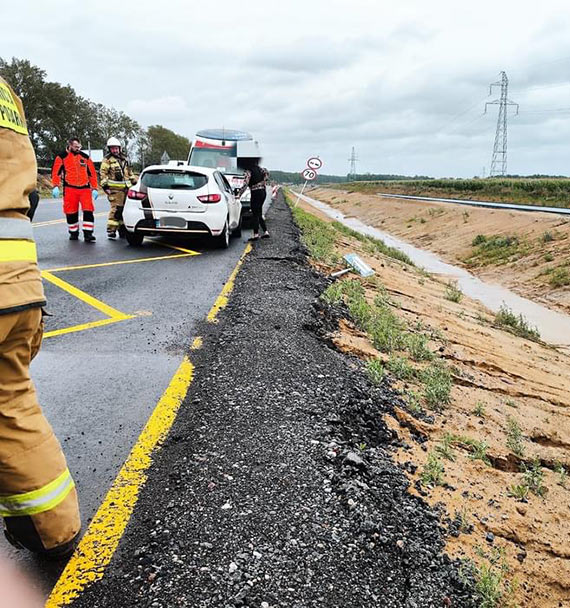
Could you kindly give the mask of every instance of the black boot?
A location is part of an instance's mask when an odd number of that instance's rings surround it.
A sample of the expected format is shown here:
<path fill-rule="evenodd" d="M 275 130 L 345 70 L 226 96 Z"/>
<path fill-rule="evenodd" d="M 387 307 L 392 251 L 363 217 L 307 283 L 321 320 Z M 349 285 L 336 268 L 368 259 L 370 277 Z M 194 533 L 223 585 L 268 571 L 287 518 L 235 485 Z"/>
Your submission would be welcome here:
<path fill-rule="evenodd" d="M 118 229 L 118 232 L 119 238 L 126 238 L 126 229 L 124 225 L 122 224 L 121 224 Z"/>
<path fill-rule="evenodd" d="M 96 241 L 96 237 L 94 236 L 92 231 L 90 231 L 84 230 L 84 241 L 87 242 L 92 242 Z"/>
<path fill-rule="evenodd" d="M 69 232 L 69 240 L 74 241 L 78 240 L 79 236 L 79 234 L 76 230 L 75 232 Z"/>

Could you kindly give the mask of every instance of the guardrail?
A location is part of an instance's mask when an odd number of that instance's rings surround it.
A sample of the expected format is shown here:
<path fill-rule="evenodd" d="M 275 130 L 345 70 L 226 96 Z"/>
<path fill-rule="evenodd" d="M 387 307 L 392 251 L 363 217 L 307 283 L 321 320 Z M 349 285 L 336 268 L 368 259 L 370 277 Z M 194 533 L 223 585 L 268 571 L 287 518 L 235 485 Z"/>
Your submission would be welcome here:
<path fill-rule="evenodd" d="M 508 203 L 501 203 L 485 201 L 478 201 L 459 199 L 453 199 L 429 197 L 424 197 L 408 195 L 402 195 L 381 193 L 377 193 L 377 196 L 388 198 L 396 198 L 432 202 L 439 202 L 455 204 L 459 204 L 467 206 L 483 207 L 497 209 L 506 209 L 519 211 L 551 213 L 570 216 L 570 208 L 565 208 L 529 205 L 525 205 Z"/>

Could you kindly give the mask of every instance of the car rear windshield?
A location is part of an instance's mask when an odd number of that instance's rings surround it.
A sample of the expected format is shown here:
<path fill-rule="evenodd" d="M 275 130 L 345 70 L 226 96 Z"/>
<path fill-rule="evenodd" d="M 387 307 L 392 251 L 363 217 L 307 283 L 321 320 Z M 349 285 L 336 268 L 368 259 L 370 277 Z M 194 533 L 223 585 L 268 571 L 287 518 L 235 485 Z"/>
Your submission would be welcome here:
<path fill-rule="evenodd" d="M 150 171 L 143 174 L 142 181 L 142 185 L 148 188 L 169 189 L 176 189 L 193 190 L 201 188 L 207 184 L 209 178 L 204 174 L 176 171 L 160 170 Z"/>

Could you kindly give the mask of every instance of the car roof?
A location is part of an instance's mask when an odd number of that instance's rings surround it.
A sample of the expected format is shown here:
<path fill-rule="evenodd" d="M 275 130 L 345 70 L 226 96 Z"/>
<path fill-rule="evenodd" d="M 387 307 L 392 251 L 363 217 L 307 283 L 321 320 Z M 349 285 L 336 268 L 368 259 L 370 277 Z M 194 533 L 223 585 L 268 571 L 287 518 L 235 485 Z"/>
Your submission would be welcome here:
<path fill-rule="evenodd" d="M 179 171 L 182 172 L 193 172 L 200 173 L 211 176 L 218 169 L 214 168 L 191 165 L 185 163 L 181 163 L 177 165 L 164 164 L 156 165 L 151 165 L 144 168 L 143 173 L 148 171 L 157 170 Z"/>

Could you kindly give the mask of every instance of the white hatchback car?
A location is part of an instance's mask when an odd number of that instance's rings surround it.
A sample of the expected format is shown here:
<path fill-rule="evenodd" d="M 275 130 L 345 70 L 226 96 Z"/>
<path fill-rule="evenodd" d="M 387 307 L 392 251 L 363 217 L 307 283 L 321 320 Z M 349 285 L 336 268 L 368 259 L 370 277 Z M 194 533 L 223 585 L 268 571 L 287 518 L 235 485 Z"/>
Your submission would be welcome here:
<path fill-rule="evenodd" d="M 228 248 L 230 235 L 240 236 L 242 224 L 241 204 L 234 195 L 232 188 L 223 174 L 214 168 L 191 166 L 181 162 L 177 165 L 153 165 L 144 169 L 136 185 L 129 189 L 123 213 L 127 241 L 132 245 L 141 245 L 145 236 L 172 234 L 192 236 L 210 236 L 220 248 Z"/>

